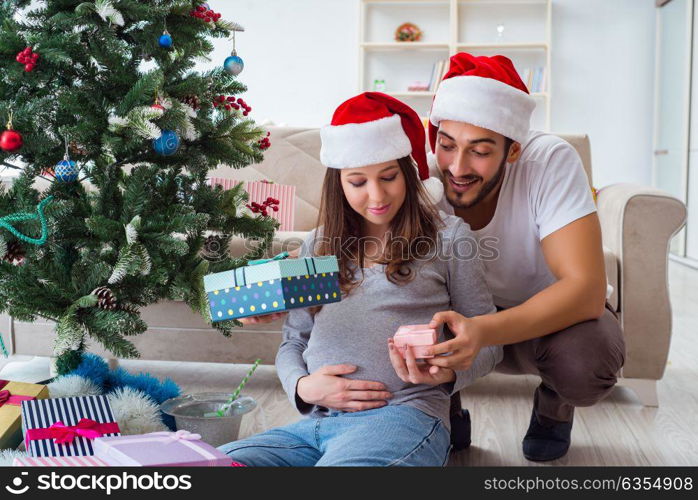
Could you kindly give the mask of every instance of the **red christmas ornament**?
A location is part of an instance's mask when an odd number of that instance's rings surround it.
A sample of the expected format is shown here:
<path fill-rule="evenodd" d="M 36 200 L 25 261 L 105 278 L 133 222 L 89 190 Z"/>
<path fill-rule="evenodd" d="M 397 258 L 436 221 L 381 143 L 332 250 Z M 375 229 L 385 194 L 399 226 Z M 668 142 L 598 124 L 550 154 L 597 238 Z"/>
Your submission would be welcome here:
<path fill-rule="evenodd" d="M 157 97 L 153 105 L 151 105 L 151 108 L 154 109 L 164 110 L 166 109 L 161 103 L 159 97 Z"/>
<path fill-rule="evenodd" d="M 6 152 L 14 152 L 18 150 L 22 147 L 23 143 L 22 135 L 18 132 L 12 129 L 4 130 L 0 137 L 0 149 Z"/>

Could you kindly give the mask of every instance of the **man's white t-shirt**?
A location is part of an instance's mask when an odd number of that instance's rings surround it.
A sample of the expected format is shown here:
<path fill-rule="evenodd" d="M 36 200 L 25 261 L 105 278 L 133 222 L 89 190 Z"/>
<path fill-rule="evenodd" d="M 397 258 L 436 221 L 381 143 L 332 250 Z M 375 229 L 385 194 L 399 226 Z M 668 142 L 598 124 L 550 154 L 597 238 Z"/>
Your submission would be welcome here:
<path fill-rule="evenodd" d="M 479 240 L 481 257 L 485 266 L 486 278 L 497 306 L 506 308 L 521 304 L 556 281 L 545 260 L 540 241 L 547 236 L 574 221 L 596 211 L 589 184 L 581 159 L 573 147 L 557 136 L 531 130 L 517 162 L 507 165 L 494 216 L 487 226 L 475 232 Z M 454 214 L 453 208 L 444 197 L 439 204 L 439 208 L 449 214 Z"/>

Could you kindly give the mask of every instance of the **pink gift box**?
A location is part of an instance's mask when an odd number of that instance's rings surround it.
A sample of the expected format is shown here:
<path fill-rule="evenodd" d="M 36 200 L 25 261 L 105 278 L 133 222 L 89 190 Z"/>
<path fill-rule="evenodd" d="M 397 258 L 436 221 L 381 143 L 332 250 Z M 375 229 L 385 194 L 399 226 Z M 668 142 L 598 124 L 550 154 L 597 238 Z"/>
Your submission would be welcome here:
<path fill-rule="evenodd" d="M 57 467 L 70 467 L 93 466 L 107 466 L 108 464 L 101 460 L 93 456 L 65 456 L 61 457 L 18 457 L 14 459 L 13 466 L 34 466 Z"/>
<path fill-rule="evenodd" d="M 406 346 L 410 346 L 415 357 L 420 359 L 433 358 L 433 356 L 423 354 L 426 346 L 431 346 L 435 344 L 437 339 L 437 335 L 436 330 L 426 325 L 404 325 L 399 328 L 393 337 L 395 345 L 404 359 Z"/>
<path fill-rule="evenodd" d="M 249 193 L 249 202 L 255 202 L 262 204 L 269 196 L 279 200 L 279 211 L 268 210 L 268 215 L 278 221 L 280 225 L 279 231 L 293 231 L 294 226 L 295 200 L 296 186 L 290 185 L 284 185 L 262 181 L 247 181 L 244 188 Z M 208 179 L 210 186 L 220 185 L 225 189 L 231 189 L 241 181 L 216 177 L 212 177 Z"/>
<path fill-rule="evenodd" d="M 200 435 L 183 430 L 175 432 L 158 432 L 146 434 L 115 437 L 100 438 L 94 439 L 94 447 L 95 457 L 99 458 L 109 465 L 118 466 L 231 466 L 232 459 L 214 447 L 200 440 Z"/>

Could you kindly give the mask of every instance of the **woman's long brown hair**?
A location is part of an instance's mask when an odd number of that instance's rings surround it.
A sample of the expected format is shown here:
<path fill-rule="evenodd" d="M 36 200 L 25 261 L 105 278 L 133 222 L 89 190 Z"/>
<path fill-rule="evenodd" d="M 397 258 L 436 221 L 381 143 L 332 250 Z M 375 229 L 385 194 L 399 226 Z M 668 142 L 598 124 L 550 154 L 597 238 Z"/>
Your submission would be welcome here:
<path fill-rule="evenodd" d="M 386 242 L 383 256 L 377 263 L 386 265 L 386 278 L 397 285 L 411 281 L 414 277 L 414 271 L 409 264 L 419 256 L 431 256 L 436 249 L 437 233 L 441 225 L 437 209 L 432 203 L 420 179 L 410 156 L 396 160 L 405 178 L 406 192 L 404 203 L 390 224 L 389 238 Z M 335 255 L 339 263 L 340 287 L 344 295 L 360 284 L 363 277 L 365 250 L 362 243 L 363 229 L 363 217 L 352 209 L 346 198 L 342 187 L 340 170 L 328 168 L 324 179 L 318 224 L 322 229 L 314 249 L 316 255 Z M 361 270 L 361 277 L 356 279 L 356 270 Z"/>

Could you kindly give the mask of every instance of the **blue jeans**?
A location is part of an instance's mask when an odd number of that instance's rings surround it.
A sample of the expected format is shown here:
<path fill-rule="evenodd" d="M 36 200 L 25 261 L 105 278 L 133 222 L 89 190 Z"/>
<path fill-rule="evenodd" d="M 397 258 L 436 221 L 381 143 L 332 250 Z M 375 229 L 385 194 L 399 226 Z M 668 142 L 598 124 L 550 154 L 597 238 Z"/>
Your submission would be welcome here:
<path fill-rule="evenodd" d="M 448 458 L 450 449 L 450 434 L 440 420 L 408 405 L 389 405 L 380 408 L 352 413 L 332 411 L 329 417 L 315 418 L 305 418 L 300 421 L 221 446 L 219 449 L 237 461 L 252 466 L 444 466 Z"/>

